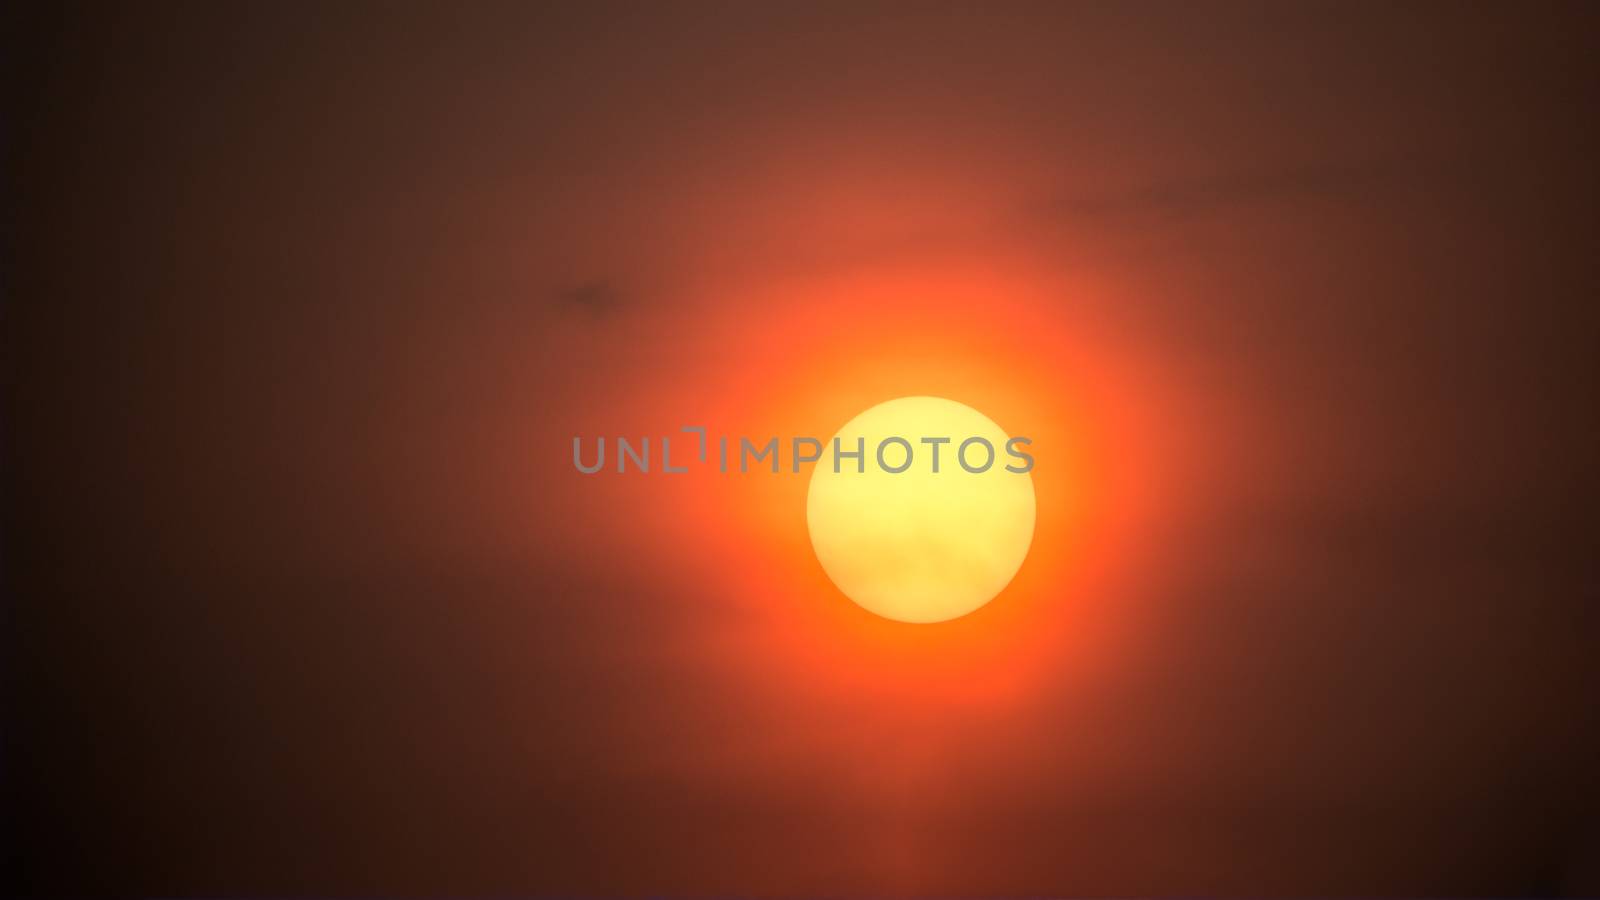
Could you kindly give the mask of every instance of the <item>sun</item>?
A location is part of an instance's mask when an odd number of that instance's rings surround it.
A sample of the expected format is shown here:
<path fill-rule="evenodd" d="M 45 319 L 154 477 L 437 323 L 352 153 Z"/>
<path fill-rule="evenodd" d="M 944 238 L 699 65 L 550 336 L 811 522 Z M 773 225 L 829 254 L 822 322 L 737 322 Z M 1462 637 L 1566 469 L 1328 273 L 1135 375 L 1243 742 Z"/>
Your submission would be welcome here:
<path fill-rule="evenodd" d="M 1023 563 L 1032 542 L 1036 510 L 1030 458 L 1010 454 L 1006 431 L 977 410 L 949 399 L 921 396 L 897 398 L 871 407 L 846 423 L 826 446 L 812 473 L 807 498 L 807 523 L 812 545 L 825 572 L 844 594 L 863 608 L 889 619 L 911 623 L 933 623 L 958 618 L 984 606 L 1004 589 Z M 862 457 L 844 456 L 862 448 Z"/>

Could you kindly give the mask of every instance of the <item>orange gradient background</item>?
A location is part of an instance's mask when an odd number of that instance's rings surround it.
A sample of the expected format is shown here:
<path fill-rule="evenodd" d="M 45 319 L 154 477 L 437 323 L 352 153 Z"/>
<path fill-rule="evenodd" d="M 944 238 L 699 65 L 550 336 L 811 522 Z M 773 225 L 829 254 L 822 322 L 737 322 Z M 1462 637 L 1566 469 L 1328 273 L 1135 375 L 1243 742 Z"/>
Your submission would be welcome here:
<path fill-rule="evenodd" d="M 1543 895 L 1591 886 L 1600 731 L 1593 594 L 1594 409 L 1595 28 L 1592 7 L 1102 4 L 738 6 L 662 8 L 282 9 L 30 13 L 15 128 L 16 272 L 6 317 L 8 593 L 17 711 L 7 727 L 25 895 Z M 873 617 L 829 583 L 806 537 L 806 475 L 788 472 L 789 438 L 826 438 L 864 408 L 906 394 L 950 397 L 1033 442 L 1038 518 L 1031 552 L 1009 588 L 969 617 L 918 627 Z M 785 471 L 579 474 L 571 439 L 672 437 L 675 463 L 693 455 L 685 425 L 781 444 Z"/>

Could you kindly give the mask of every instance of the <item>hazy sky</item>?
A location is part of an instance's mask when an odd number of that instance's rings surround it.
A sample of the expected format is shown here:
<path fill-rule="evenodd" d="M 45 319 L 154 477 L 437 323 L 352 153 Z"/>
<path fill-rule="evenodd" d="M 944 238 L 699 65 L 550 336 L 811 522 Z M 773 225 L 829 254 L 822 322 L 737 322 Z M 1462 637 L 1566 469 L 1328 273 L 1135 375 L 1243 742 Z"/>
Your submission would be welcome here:
<path fill-rule="evenodd" d="M 4 307 L 11 705 L 6 766 L 26 834 L 16 851 L 28 891 L 193 895 L 482 893 L 993 894 L 1537 894 L 1597 891 L 1600 815 L 1595 535 L 1597 24 L 1590 6 L 1058 4 L 773 7 L 735 4 L 654 10 L 181 9 L 18 14 L 7 126 L 13 257 Z M 907 393 L 951 396 L 1036 439 L 1040 512 L 1034 549 L 1012 589 L 970 619 L 922 629 L 874 620 L 831 588 L 805 541 L 803 476 L 583 477 L 570 467 L 571 436 L 664 434 L 697 423 L 724 434 L 827 436 L 865 406 Z"/>

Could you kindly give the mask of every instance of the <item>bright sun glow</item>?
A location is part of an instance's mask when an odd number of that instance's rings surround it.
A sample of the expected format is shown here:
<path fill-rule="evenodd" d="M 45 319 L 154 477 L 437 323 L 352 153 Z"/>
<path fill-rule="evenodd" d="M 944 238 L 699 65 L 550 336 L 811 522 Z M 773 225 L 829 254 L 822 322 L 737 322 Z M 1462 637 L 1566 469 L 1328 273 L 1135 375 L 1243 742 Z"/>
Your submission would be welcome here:
<path fill-rule="evenodd" d="M 1010 582 L 1028 553 L 1035 525 L 1035 497 L 1031 475 L 1006 470 L 1018 460 L 1005 454 L 1008 435 L 988 417 L 961 403 L 934 397 L 904 397 L 876 405 L 853 418 L 834 437 L 847 452 L 855 449 L 858 438 L 865 438 L 865 471 L 858 472 L 855 459 L 844 459 L 835 473 L 831 439 L 813 470 L 808 492 L 807 523 L 816 555 L 832 581 L 857 604 L 883 617 L 904 622 L 929 623 L 961 617 L 988 603 Z M 913 454 L 910 467 L 900 474 L 881 470 L 875 453 L 880 441 L 894 435 L 909 441 Z M 984 437 L 995 450 L 994 463 L 981 473 L 967 472 L 957 461 L 958 446 L 969 437 Z M 885 461 L 894 468 L 905 462 L 905 448 L 895 443 L 885 448 Z M 974 445 L 965 457 L 974 468 L 988 459 L 982 445 Z M 938 447 L 939 472 L 933 472 L 933 445 L 921 442 L 922 437 L 951 439 Z"/>

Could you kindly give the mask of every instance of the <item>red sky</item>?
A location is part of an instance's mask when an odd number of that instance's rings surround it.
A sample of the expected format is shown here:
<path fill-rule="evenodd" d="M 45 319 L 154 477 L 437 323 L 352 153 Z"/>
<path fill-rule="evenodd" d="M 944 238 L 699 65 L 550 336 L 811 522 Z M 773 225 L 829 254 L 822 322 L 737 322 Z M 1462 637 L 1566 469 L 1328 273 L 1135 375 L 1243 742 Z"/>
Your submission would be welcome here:
<path fill-rule="evenodd" d="M 18 292 L 12 372 L 18 606 L 20 800 L 41 825 L 26 849 L 34 889 L 178 894 L 1531 894 L 1590 889 L 1596 841 L 1593 567 L 1595 22 L 1587 7 L 1049 5 L 977 11 L 944 5 L 532 13 L 527 10 L 38 14 L 17 110 Z M 1039 522 L 1030 558 L 1003 596 L 968 618 L 933 627 L 892 624 L 854 607 L 827 582 L 805 539 L 803 476 L 580 476 L 570 464 L 571 438 L 677 432 L 826 437 L 863 408 L 909 393 L 952 397 L 1035 441 Z M 53 865 L 82 852 L 104 860 L 93 874 Z"/>

